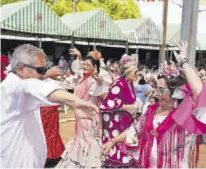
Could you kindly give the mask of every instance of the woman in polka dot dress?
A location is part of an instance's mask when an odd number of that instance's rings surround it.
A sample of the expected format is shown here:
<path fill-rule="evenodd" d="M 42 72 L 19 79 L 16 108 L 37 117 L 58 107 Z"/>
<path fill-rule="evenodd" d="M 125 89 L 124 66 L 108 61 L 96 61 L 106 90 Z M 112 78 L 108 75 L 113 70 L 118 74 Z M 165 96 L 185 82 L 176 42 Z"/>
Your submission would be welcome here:
<path fill-rule="evenodd" d="M 122 76 L 119 76 L 116 80 L 110 87 L 109 92 L 107 96 L 102 105 L 100 105 L 100 109 L 102 113 L 103 117 L 103 143 L 105 143 L 113 138 L 117 136 L 131 125 L 133 121 L 132 112 L 136 111 L 138 106 L 135 102 L 136 98 L 133 83 L 137 76 L 137 71 L 138 71 L 136 63 L 132 61 L 131 57 L 127 55 L 123 55 L 122 59 L 120 61 L 122 65 Z M 108 154 L 104 163 L 104 166 L 109 168 L 114 167 L 114 168 L 119 167 L 134 167 L 133 163 L 132 158 L 125 153 L 121 149 L 123 144 L 115 144 Z"/>

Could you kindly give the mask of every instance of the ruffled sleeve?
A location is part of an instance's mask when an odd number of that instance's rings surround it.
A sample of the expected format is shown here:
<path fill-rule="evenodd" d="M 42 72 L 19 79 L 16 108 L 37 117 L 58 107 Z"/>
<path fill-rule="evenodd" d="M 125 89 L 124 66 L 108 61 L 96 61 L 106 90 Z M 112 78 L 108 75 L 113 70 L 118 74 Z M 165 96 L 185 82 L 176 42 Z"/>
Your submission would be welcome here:
<path fill-rule="evenodd" d="M 202 90 L 197 99 L 195 103 L 195 108 L 193 112 L 193 116 L 194 115 L 196 119 L 205 124 L 206 124 L 206 84 L 204 84 Z"/>
<path fill-rule="evenodd" d="M 183 100 L 182 102 L 176 109 L 172 116 L 175 121 L 180 125 L 187 131 L 191 133 L 198 134 L 198 135 L 202 134 L 206 134 L 206 94 L 205 96 L 206 90 L 206 85 L 203 85 L 203 87 L 198 97 L 194 101 L 193 96 L 191 90 L 188 84 L 182 87 L 184 87 L 184 91 L 186 89 L 185 95 L 181 94 Z"/>
<path fill-rule="evenodd" d="M 89 90 L 88 93 L 89 91 L 89 95 L 94 96 L 96 97 L 101 95 L 102 94 L 103 94 L 101 85 L 98 84 L 97 81 L 92 78 L 91 78 Z"/>

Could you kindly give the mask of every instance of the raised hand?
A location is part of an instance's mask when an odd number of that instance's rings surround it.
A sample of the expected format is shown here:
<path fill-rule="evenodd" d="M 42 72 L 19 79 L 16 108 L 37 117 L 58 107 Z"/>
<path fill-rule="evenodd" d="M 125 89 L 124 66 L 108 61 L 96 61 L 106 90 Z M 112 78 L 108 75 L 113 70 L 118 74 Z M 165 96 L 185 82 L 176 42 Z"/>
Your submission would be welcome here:
<path fill-rule="evenodd" d="M 78 49 L 74 48 L 70 49 L 69 50 L 69 54 L 72 55 L 76 55 L 81 61 L 81 53 Z"/>
<path fill-rule="evenodd" d="M 182 41 L 180 42 L 182 43 L 178 44 L 177 45 L 179 49 L 179 55 L 175 50 L 174 53 L 175 57 L 179 64 L 181 64 L 179 63 L 183 60 L 186 60 L 187 59 L 187 55 L 188 45 L 186 41 Z"/>

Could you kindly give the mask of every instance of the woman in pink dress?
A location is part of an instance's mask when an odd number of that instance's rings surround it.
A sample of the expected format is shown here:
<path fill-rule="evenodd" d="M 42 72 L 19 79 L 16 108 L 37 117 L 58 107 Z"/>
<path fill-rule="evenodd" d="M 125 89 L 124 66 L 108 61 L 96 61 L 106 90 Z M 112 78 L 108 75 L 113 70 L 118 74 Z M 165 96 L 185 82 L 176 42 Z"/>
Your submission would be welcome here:
<path fill-rule="evenodd" d="M 102 166 L 101 157 L 101 139 L 99 136 L 100 120 L 99 123 L 95 124 L 89 119 L 76 119 L 75 128 L 75 136 L 67 143 L 65 147 L 66 149 L 63 154 L 62 159 L 57 166 L 57 168 L 94 168 Z M 80 78 L 74 90 L 74 94 L 82 99 L 90 102 L 96 105 L 98 105 L 99 98 L 96 95 L 94 86 L 98 87 L 97 82 L 94 78 L 93 75 L 95 71 L 99 72 L 99 68 L 100 64 L 99 60 L 95 60 L 92 56 L 88 56 L 85 61 L 83 67 L 83 75 L 81 79 Z M 78 111 L 86 112 L 83 109 Z M 101 119 L 97 116 L 95 119 Z"/>
<path fill-rule="evenodd" d="M 182 42 L 182 45 L 179 44 L 180 54 L 175 53 L 176 59 L 183 70 L 188 84 L 185 85 L 181 85 L 183 78 L 176 76 L 176 73 L 172 73 L 173 76 L 169 78 L 164 76 L 159 76 L 158 81 L 158 85 L 159 103 L 150 106 L 144 115 L 134 121 L 130 128 L 122 133 L 111 141 L 107 142 L 103 147 L 103 150 L 106 155 L 116 142 L 117 144 L 125 141 L 129 146 L 125 146 L 125 152 L 129 153 L 135 159 L 138 166 L 142 168 L 189 168 L 197 166 L 199 151 L 199 136 L 206 133 L 206 86 L 201 81 L 197 73 L 187 62 L 186 55 L 187 57 L 187 43 Z"/>

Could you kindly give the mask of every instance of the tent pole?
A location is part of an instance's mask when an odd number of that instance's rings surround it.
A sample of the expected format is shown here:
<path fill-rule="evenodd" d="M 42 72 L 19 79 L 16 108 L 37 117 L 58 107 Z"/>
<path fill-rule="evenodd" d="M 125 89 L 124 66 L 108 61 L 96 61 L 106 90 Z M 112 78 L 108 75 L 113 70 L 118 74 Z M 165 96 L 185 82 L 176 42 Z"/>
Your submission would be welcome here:
<path fill-rule="evenodd" d="M 165 60 L 165 52 L 166 42 L 167 28 L 167 20 L 168 6 L 168 0 L 165 0 L 164 3 L 163 10 L 164 8 L 163 19 L 163 41 L 161 49 L 161 53 L 160 64 L 162 61 L 162 64 Z"/>
<path fill-rule="evenodd" d="M 127 40 L 126 42 L 125 49 L 125 53 L 128 54 L 129 52 L 129 45 Z"/>
<path fill-rule="evenodd" d="M 90 43 L 88 38 L 87 52 L 88 53 L 90 52 L 90 48 L 89 50 L 90 46 L 89 48 Z"/>
<path fill-rule="evenodd" d="M 74 35 L 74 31 L 72 32 L 71 41 L 71 48 L 74 48 L 75 46 L 75 40 Z"/>
<path fill-rule="evenodd" d="M 196 49 L 197 33 L 197 29 L 198 23 L 197 25 L 198 19 L 199 1 L 200 0 L 183 0 L 182 20 L 181 27 L 181 40 L 186 40 L 188 43 L 188 58 L 191 65 L 195 66 L 196 56 Z"/>

